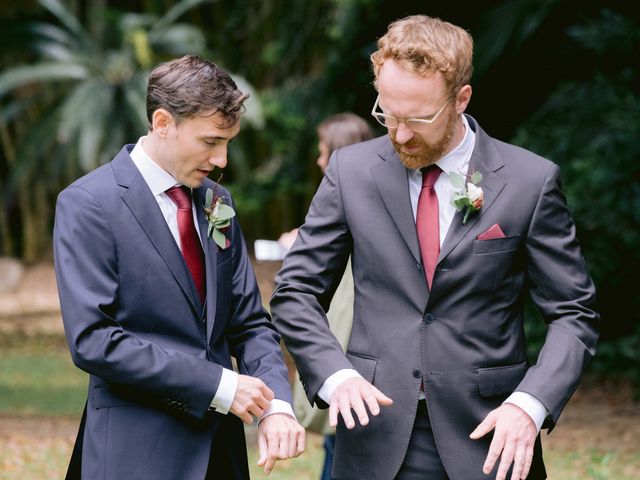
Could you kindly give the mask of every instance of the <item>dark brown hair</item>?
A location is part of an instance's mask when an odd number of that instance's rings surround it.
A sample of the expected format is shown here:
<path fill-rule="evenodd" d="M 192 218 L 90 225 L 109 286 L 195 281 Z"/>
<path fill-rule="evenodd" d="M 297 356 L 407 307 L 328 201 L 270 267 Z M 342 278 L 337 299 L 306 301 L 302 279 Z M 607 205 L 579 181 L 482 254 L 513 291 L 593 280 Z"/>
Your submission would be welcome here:
<path fill-rule="evenodd" d="M 318 125 L 317 130 L 318 135 L 321 141 L 325 143 L 328 148 L 330 156 L 336 150 L 345 146 L 371 139 L 374 135 L 368 123 L 359 116 L 349 112 L 345 112 L 330 116 Z"/>
<path fill-rule="evenodd" d="M 165 109 L 175 118 L 177 122 L 200 115 L 209 116 L 221 112 L 223 119 L 223 127 L 230 127 L 237 122 L 244 111 L 243 103 L 249 95 L 239 90 L 236 84 L 228 73 L 213 62 L 194 55 L 186 55 L 180 58 L 158 65 L 151 73 L 148 81 L 146 102 L 147 118 L 151 127 L 153 113 L 160 108 Z"/>

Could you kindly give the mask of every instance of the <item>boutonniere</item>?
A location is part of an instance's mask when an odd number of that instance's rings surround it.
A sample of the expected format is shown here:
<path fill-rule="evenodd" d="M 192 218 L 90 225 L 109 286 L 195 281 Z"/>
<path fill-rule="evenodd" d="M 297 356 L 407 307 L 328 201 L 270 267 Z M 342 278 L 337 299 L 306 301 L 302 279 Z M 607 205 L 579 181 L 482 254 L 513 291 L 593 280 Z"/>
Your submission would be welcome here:
<path fill-rule="evenodd" d="M 449 177 L 454 187 L 462 190 L 455 193 L 451 203 L 456 207 L 457 211 L 465 210 L 463 221 L 463 225 L 466 224 L 471 214 L 480 210 L 484 203 L 484 196 L 482 188 L 477 185 L 481 182 L 483 177 L 480 172 L 475 172 L 468 178 L 456 172 L 449 172 Z"/>
<path fill-rule="evenodd" d="M 224 203 L 225 197 L 215 195 L 212 189 L 208 188 L 206 192 L 205 203 L 204 208 L 208 224 L 207 236 L 213 239 L 220 249 L 225 249 L 230 246 L 230 241 L 225 235 L 229 228 L 232 219 L 236 213 L 232 207 Z"/>

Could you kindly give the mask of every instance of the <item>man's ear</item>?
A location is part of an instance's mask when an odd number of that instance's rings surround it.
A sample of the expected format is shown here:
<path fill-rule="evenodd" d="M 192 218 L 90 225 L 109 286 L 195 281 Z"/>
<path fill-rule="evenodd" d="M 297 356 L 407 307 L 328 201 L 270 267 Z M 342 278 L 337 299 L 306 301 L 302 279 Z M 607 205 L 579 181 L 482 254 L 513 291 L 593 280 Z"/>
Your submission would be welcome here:
<path fill-rule="evenodd" d="M 456 113 L 461 114 L 465 111 L 470 101 L 472 94 L 472 87 L 467 84 L 461 88 L 456 97 L 455 102 Z"/>
<path fill-rule="evenodd" d="M 167 136 L 169 128 L 176 123 L 171 113 L 161 107 L 152 114 L 152 129 L 159 137 L 164 138 Z"/>

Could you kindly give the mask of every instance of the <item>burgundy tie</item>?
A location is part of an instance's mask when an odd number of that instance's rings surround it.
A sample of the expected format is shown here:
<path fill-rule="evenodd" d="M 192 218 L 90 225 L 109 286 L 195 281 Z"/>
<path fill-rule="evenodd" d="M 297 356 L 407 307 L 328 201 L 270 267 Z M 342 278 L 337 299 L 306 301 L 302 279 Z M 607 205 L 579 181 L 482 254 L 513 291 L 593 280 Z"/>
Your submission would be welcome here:
<path fill-rule="evenodd" d="M 435 184 L 442 171 L 437 165 L 432 165 L 422 170 L 422 188 L 419 196 L 416 219 L 416 225 L 421 254 L 425 271 L 425 274 L 429 288 L 431 288 L 437 262 L 440 251 L 439 210 L 438 199 L 434 187 Z"/>
<path fill-rule="evenodd" d="M 204 255 L 200 241 L 194 225 L 192 210 L 191 192 L 187 187 L 181 186 L 174 186 L 165 192 L 177 206 L 177 220 L 179 233 L 183 256 L 191 274 L 201 301 L 204 302 L 205 296 L 205 284 Z"/>

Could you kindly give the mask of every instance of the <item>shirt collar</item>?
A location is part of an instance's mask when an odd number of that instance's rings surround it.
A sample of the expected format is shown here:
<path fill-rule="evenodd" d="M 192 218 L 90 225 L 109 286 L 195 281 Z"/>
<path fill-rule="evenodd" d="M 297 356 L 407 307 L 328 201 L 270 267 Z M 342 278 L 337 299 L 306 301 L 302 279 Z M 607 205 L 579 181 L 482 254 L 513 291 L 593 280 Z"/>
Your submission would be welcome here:
<path fill-rule="evenodd" d="M 142 135 L 129 155 L 131 158 L 155 197 L 172 187 L 179 184 L 174 177 L 163 169 L 154 161 L 150 158 L 143 148 L 143 144 L 146 137 Z"/>
<path fill-rule="evenodd" d="M 466 175 L 468 169 L 470 157 L 475 143 L 475 133 L 471 128 L 465 115 L 461 115 L 462 120 L 465 132 L 461 141 L 455 148 L 435 163 L 446 173 L 453 172 Z M 411 169 L 409 173 L 413 176 L 422 176 L 421 169 Z"/>

